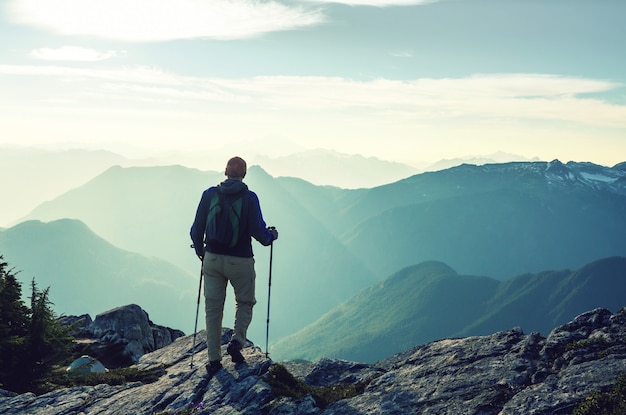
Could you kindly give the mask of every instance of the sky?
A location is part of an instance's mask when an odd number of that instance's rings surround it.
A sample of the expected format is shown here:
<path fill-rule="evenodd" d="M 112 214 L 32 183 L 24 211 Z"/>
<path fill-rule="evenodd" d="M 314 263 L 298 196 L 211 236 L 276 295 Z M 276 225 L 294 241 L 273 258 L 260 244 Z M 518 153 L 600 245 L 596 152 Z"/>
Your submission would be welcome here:
<path fill-rule="evenodd" d="M 500 151 L 548 160 L 585 161 L 611 166 L 626 159 L 626 23 L 626 2 L 622 0 L 308 0 L 2 0 L 0 7 L 0 147 L 17 145 L 51 149 L 72 148 L 107 149 L 129 157 L 186 154 L 207 154 L 226 147 L 243 156 L 256 152 L 276 157 L 316 147 L 413 164 Z"/>

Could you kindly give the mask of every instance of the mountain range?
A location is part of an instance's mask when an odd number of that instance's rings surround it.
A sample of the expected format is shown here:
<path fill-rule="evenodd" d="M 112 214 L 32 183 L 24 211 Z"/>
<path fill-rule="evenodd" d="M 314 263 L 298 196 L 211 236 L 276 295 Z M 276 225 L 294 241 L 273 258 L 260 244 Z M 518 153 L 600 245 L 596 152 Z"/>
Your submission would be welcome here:
<path fill-rule="evenodd" d="M 196 302 L 197 278 L 172 264 L 159 258 L 125 251 L 110 244 L 91 231 L 84 223 L 73 219 L 63 219 L 45 223 L 34 221 L 27 221 L 0 232 L 0 253 L 8 264 L 17 271 L 17 278 L 22 284 L 22 295 L 27 298 L 30 294 L 30 284 L 33 279 L 40 289 L 50 287 L 49 296 L 56 314 L 77 315 L 89 314 L 92 318 L 98 313 L 121 305 L 135 303 L 146 304 L 146 309 L 152 317 L 171 327 L 178 327 L 186 320 L 192 321 Z"/>
<path fill-rule="evenodd" d="M 116 154 L 106 151 L 71 150 L 54 152 L 40 149 L 26 148 L 0 147 L 0 188 L 5 201 L 0 208 L 0 226 L 14 224 L 15 220 L 21 217 L 41 203 L 54 198 L 73 188 L 80 186 L 101 173 L 113 165 L 125 165 L 127 160 Z"/>
<path fill-rule="evenodd" d="M 562 269 L 577 269 L 600 258 L 626 255 L 626 166 L 622 164 L 610 168 L 589 163 L 525 162 L 484 165 L 463 165 L 441 171 L 418 174 L 396 182 L 372 188 L 352 189 L 316 185 L 297 178 L 271 176 L 258 166 L 249 168 L 246 183 L 258 194 L 267 223 L 278 227 L 281 236 L 274 247 L 270 338 L 275 340 L 300 330 L 352 296 L 403 269 L 427 261 L 440 261 L 464 275 L 477 275 L 504 281 L 523 274 Z M 125 251 L 166 261 L 196 278 L 186 289 L 197 291 L 198 261 L 189 247 L 189 230 L 202 190 L 223 180 L 223 174 L 175 166 L 112 168 L 87 183 L 39 206 L 26 216 L 26 220 L 54 221 L 65 218 L 78 219 L 107 242 Z M 269 250 L 255 244 L 257 267 L 257 313 L 263 313 L 267 306 L 266 295 Z M 249 334 L 254 339 L 265 337 L 265 326 L 257 315 Z M 91 246 L 84 245 L 63 254 L 63 261 L 69 264 Z M 19 269 L 25 269 L 25 253 L 18 262 L 7 256 L 7 260 Z M 189 322 L 166 323 L 189 332 Z M 41 237 L 35 232 L 27 237 L 36 239 Z M 151 304 L 143 305 L 151 314 Z"/>
<path fill-rule="evenodd" d="M 603 307 L 617 311 L 626 304 L 626 257 L 612 257 L 593 262 L 575 271 L 563 270 L 521 275 L 502 282 L 488 277 L 460 275 L 443 263 L 431 261 L 405 268 L 384 281 L 361 292 L 329 312 L 316 322 L 297 333 L 279 340 L 271 349 L 272 354 L 286 360 L 304 360 L 315 361 L 321 358 L 336 358 L 372 363 L 417 345 L 444 338 L 483 335 L 517 326 L 526 332 L 538 332 L 545 335 L 559 325 L 563 324 L 588 309 Z"/>
<path fill-rule="evenodd" d="M 178 166 L 130 168 L 113 167 L 88 183 L 38 207 L 28 217 L 36 220 L 53 221 L 63 218 L 79 219 L 103 239 L 124 250 L 162 259 L 176 265 L 191 275 L 199 275 L 200 263 L 190 247 L 189 231 L 202 191 L 209 186 L 218 183 L 225 176 L 214 172 L 203 172 Z M 376 281 L 372 274 L 366 269 L 314 218 L 306 211 L 298 208 L 298 203 L 287 192 L 276 191 L 269 195 L 266 189 L 276 189 L 275 180 L 259 168 L 251 168 L 248 184 L 258 190 L 269 225 L 271 218 L 280 218 L 281 237 L 274 247 L 272 306 L 273 337 L 277 338 L 290 333 L 313 321 L 361 288 Z M 255 250 L 257 265 L 257 311 L 266 310 L 267 298 L 264 288 L 268 286 L 269 249 L 256 245 Z M 257 338 L 264 336 L 266 328 L 257 323 L 250 330 Z M 191 328 L 186 320 L 170 326 L 189 332 Z M 359 275 L 358 279 L 335 280 L 338 275 Z M 65 262 L 72 264 L 75 253 L 64 257 Z M 23 269 L 26 265 L 7 258 L 15 266 Z M 232 309 L 232 295 L 228 295 L 227 309 Z M 195 291 L 198 283 L 192 282 L 188 287 Z M 226 313 L 225 325 L 229 323 L 230 313 Z M 35 239 L 41 237 L 34 232 L 29 237 Z M 305 300 L 301 299 L 304 294 L 313 296 Z M 192 311 L 187 320 L 193 322 Z"/>
<path fill-rule="evenodd" d="M 419 174 L 393 184 L 372 189 L 362 194 L 343 215 L 337 215 L 336 227 L 343 225 L 341 239 L 377 276 L 428 260 L 440 260 L 465 274 L 484 275 L 500 279 L 506 279 L 519 274 L 550 269 L 577 268 L 597 258 L 626 254 L 626 170 L 621 166 L 609 168 L 586 163 L 561 163 L 556 160 L 551 162 L 510 163 L 484 166 L 464 165 L 437 172 Z"/>
<path fill-rule="evenodd" d="M 82 149 L 57 150 L 28 147 L 14 147 L 0 146 L 0 185 L 4 198 L 11 202 L 0 205 L 0 226 L 16 225 L 16 221 L 38 205 L 82 185 L 113 166 L 136 167 L 179 165 L 206 170 L 222 171 L 225 160 L 232 156 L 232 146 L 211 149 L 210 153 L 195 151 L 183 151 L 154 157 L 128 158 L 110 151 Z M 272 156 L 265 155 L 262 148 L 253 143 L 245 143 L 246 155 L 249 165 L 260 165 L 272 176 L 297 177 L 318 185 L 330 185 L 346 188 L 369 188 L 394 182 L 420 172 L 439 170 L 464 163 L 479 164 L 529 160 L 521 156 L 499 152 L 490 155 L 441 160 L 431 165 L 422 162 L 417 166 L 353 154 L 347 154 L 325 149 L 305 150 L 286 140 L 279 143 L 286 153 Z"/>
<path fill-rule="evenodd" d="M 304 151 L 281 157 L 258 156 L 254 159 L 254 163 L 261 166 L 270 174 L 275 177 L 296 177 L 317 185 L 331 185 L 347 189 L 354 188 L 369 188 L 394 182 L 421 172 L 418 168 L 402 163 L 386 161 L 372 157 L 339 153 L 331 150 L 317 149 Z"/>
<path fill-rule="evenodd" d="M 448 159 L 443 159 L 424 167 L 423 172 L 444 170 L 446 169 L 464 164 L 471 164 L 479 166 L 486 164 L 500 164 L 512 162 L 538 162 L 543 161 L 537 157 L 529 158 L 519 155 L 499 151 L 494 153 L 486 155 L 473 155 Z"/>

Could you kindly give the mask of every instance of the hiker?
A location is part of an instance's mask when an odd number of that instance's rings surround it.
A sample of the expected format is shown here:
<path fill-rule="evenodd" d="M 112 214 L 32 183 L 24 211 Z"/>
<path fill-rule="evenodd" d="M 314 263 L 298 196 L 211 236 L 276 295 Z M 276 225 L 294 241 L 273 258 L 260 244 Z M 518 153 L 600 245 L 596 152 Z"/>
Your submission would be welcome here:
<path fill-rule="evenodd" d="M 258 197 L 242 181 L 246 174 L 247 168 L 246 162 L 241 157 L 233 157 L 227 163 L 225 171 L 227 179 L 217 186 L 210 187 L 203 192 L 190 233 L 196 253 L 202 262 L 204 282 L 207 346 L 209 362 L 206 367 L 208 375 L 212 375 L 221 369 L 221 349 L 222 319 L 227 285 L 229 280 L 235 292 L 236 308 L 233 337 L 226 349 L 235 364 L 245 361 L 241 351 L 247 340 L 247 330 L 252 318 L 252 311 L 255 304 L 255 272 L 251 236 L 263 245 L 268 246 L 279 237 L 276 228 L 268 228 L 263 218 Z"/>

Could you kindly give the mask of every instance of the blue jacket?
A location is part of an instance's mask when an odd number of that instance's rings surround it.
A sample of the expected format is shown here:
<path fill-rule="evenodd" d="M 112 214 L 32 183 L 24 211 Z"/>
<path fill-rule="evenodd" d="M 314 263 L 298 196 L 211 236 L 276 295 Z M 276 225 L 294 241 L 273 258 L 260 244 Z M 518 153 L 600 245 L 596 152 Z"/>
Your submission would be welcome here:
<path fill-rule="evenodd" d="M 190 234 L 197 256 L 203 256 L 205 251 L 217 254 L 227 255 L 241 257 L 253 257 L 253 253 L 251 239 L 253 237 L 260 243 L 265 246 L 270 245 L 273 240 L 272 234 L 270 233 L 262 216 L 259 200 L 256 194 L 248 189 L 247 185 L 239 180 L 227 179 L 218 186 L 214 186 L 206 189 L 203 193 L 196 212 L 195 219 L 190 230 Z M 211 196 L 212 192 L 220 191 L 226 194 L 235 194 L 241 192 L 248 192 L 248 197 L 243 198 L 244 204 L 240 221 L 240 232 L 238 242 L 233 248 L 215 249 L 206 246 L 205 239 L 205 230 Z"/>

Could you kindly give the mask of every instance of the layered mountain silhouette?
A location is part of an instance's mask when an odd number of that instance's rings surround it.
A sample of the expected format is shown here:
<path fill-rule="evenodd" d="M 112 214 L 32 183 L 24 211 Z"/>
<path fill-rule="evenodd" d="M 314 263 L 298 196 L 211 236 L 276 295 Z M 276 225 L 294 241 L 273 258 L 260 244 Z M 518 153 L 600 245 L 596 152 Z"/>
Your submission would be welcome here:
<path fill-rule="evenodd" d="M 546 335 L 554 328 L 568 321 L 588 309 L 603 307 L 617 311 L 626 303 L 626 257 L 612 257 L 593 262 L 576 271 L 564 270 L 521 275 L 504 282 L 488 277 L 461 275 L 445 264 L 433 261 L 423 263 L 404 269 L 378 284 L 363 291 L 329 312 L 316 322 L 297 333 L 280 340 L 271 350 L 273 356 L 286 360 L 303 359 L 313 361 L 323 357 L 337 358 L 365 362 L 374 362 L 418 344 L 423 344 L 443 338 L 483 335 L 513 327 L 520 327 L 526 332 L 539 332 Z"/>
<path fill-rule="evenodd" d="M 295 332 L 314 322 L 328 311 L 362 290 L 404 268 L 426 261 L 441 261 L 464 275 L 478 275 L 503 280 L 522 274 L 562 269 L 577 269 L 600 258 L 626 255 L 626 170 L 621 164 L 611 168 L 587 163 L 555 162 L 522 162 L 478 166 L 464 165 L 441 171 L 419 174 L 397 182 L 369 189 L 345 189 L 329 186 L 317 186 L 301 179 L 271 176 L 258 166 L 249 168 L 246 183 L 258 194 L 267 223 L 278 227 L 281 236 L 274 247 L 270 338 L 276 339 Z M 223 173 L 201 171 L 178 166 L 157 167 L 112 168 L 82 186 L 39 206 L 26 218 L 47 221 L 68 218 L 81 220 L 98 235 L 119 248 L 167 261 L 196 276 L 201 265 L 189 247 L 189 230 L 202 190 L 224 179 Z M 257 313 L 265 311 L 269 250 L 255 244 L 257 264 Z M 264 338 L 265 322 L 257 316 L 251 330 L 251 338 Z M 12 262 L 18 269 L 25 266 Z"/>
<path fill-rule="evenodd" d="M 50 151 L 33 148 L 5 147 L 0 145 L 0 187 L 2 191 L 3 199 L 11 202 L 2 204 L 0 211 L 0 225 L 9 225 L 45 200 L 49 200 L 85 183 L 92 178 L 101 173 L 113 165 L 124 165 L 130 161 L 117 154 L 101 150 L 94 151 L 88 150 L 80 150 Z"/>
<path fill-rule="evenodd" d="M 394 184 L 373 189 L 359 196 L 339 219 L 335 226 L 345 226 L 341 239 L 377 275 L 428 260 L 439 260 L 466 274 L 484 275 L 504 279 L 526 272 L 537 272 L 548 269 L 576 268 L 601 257 L 626 254 L 626 172 L 585 163 L 563 163 L 561 162 L 515 163 L 479 166 L 465 165 L 438 172 L 420 174 Z"/>
<path fill-rule="evenodd" d="M 481 165 L 488 164 L 499 164 L 522 161 L 526 162 L 533 161 L 537 162 L 542 161 L 536 157 L 530 159 L 523 156 L 499 151 L 491 154 L 479 156 L 468 156 L 460 158 L 444 159 L 438 161 L 424 168 L 424 171 L 435 171 L 442 170 L 465 164 Z"/>
<path fill-rule="evenodd" d="M 402 163 L 387 161 L 375 158 L 352 154 L 346 154 L 324 149 L 317 149 L 304 151 L 281 157 L 259 156 L 254 160 L 255 164 L 262 166 L 273 176 L 296 177 L 318 185 L 331 185 L 343 188 L 369 188 L 394 182 L 421 172 L 418 168 Z"/>
<path fill-rule="evenodd" d="M 50 287 L 49 295 L 56 313 L 68 315 L 96 314 L 123 304 L 142 303 L 153 318 L 171 327 L 181 327 L 186 321 L 185 330 L 189 328 L 195 311 L 197 284 L 197 277 L 161 259 L 125 251 L 110 244 L 95 234 L 81 221 L 69 219 L 62 219 L 48 223 L 36 221 L 27 221 L 0 232 L 0 252 L 11 267 L 15 269 L 25 297 L 30 294 L 30 284 L 33 278 L 40 289 Z"/>
<path fill-rule="evenodd" d="M 225 161 L 232 156 L 232 145 L 217 149 L 212 147 L 210 152 L 188 151 L 167 154 L 160 158 L 130 159 L 109 151 L 99 150 L 72 149 L 55 151 L 29 147 L 9 147 L 0 145 L 0 187 L 5 198 L 11 202 L 0 207 L 0 226 L 14 225 L 18 219 L 41 203 L 58 196 L 85 183 L 113 166 L 134 167 L 181 165 L 208 170 L 222 171 Z M 295 152 L 290 155 L 272 157 L 261 155 L 252 156 L 255 152 L 248 146 L 243 146 L 250 155 L 249 164 L 261 164 L 273 176 L 298 177 L 317 184 L 344 187 L 371 187 L 399 180 L 419 172 L 417 168 L 405 164 L 322 149 L 302 151 L 286 142 L 280 144 L 287 152 L 290 148 Z M 460 164 L 462 160 L 448 160 L 445 165 L 450 168 L 450 163 Z M 24 191 L 25 187 L 37 191 Z"/>
<path fill-rule="evenodd" d="M 184 269 L 192 275 L 199 275 L 200 263 L 190 245 L 189 231 L 203 189 L 224 180 L 223 173 L 200 171 L 179 166 L 145 168 L 112 168 L 88 183 L 40 206 L 27 217 L 48 221 L 66 217 L 79 219 L 104 239 L 125 250 L 163 259 Z M 272 300 L 272 337 L 277 338 L 289 334 L 314 321 L 327 310 L 337 305 L 362 288 L 376 282 L 374 276 L 314 217 L 288 192 L 279 190 L 280 183 L 259 168 L 250 168 L 246 182 L 259 196 L 268 225 L 279 226 L 281 240 L 274 245 Z M 266 310 L 269 267 L 269 250 L 256 243 L 254 247 L 257 264 L 257 311 Z M 250 329 L 252 337 L 261 338 L 265 336 L 265 327 L 260 318 Z M 232 310 L 232 295 L 228 295 L 227 310 Z M 229 324 L 233 313 L 227 311 L 225 324 Z M 197 278 L 188 288 L 197 291 Z M 344 275 L 354 275 L 358 278 L 338 278 Z M 183 331 L 190 330 L 186 320 Z M 193 323 L 193 311 L 187 320 Z M 183 327 L 182 323 L 173 327 Z"/>

